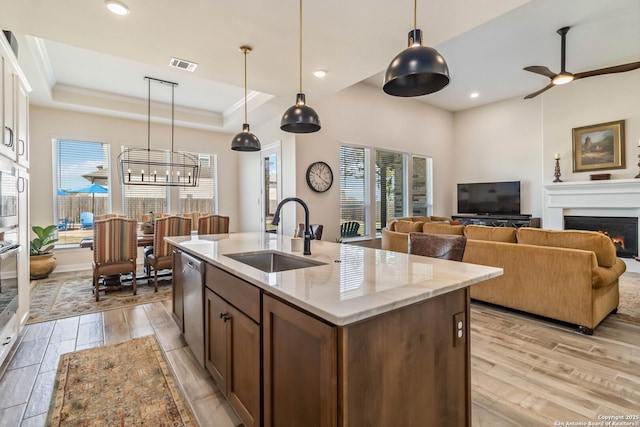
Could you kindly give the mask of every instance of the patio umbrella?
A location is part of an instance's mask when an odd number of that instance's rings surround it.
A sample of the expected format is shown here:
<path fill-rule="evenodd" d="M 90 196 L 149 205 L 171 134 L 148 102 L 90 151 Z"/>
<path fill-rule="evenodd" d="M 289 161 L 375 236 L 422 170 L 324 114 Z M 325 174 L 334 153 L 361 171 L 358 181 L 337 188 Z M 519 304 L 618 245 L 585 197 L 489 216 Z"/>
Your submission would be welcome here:
<path fill-rule="evenodd" d="M 92 185 L 75 190 L 68 190 L 69 193 L 83 193 L 92 195 L 92 207 L 91 212 L 94 213 L 95 195 L 96 193 L 100 194 L 104 194 L 108 193 L 108 189 L 106 187 L 96 184 L 92 184 Z"/>
<path fill-rule="evenodd" d="M 57 195 L 60 196 L 65 196 L 69 194 L 67 191 L 60 189 L 57 190 Z"/>

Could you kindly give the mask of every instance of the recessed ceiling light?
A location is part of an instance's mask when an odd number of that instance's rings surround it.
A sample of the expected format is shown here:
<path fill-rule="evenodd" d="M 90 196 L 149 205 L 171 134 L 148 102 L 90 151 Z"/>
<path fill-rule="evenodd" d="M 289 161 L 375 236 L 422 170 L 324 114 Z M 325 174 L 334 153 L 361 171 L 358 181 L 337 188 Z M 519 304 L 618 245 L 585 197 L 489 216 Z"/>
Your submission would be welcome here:
<path fill-rule="evenodd" d="M 479 93 L 477 92 L 473 92 L 469 95 L 471 99 L 472 98 L 476 98 L 479 97 Z"/>
<path fill-rule="evenodd" d="M 127 15 L 129 12 L 129 8 L 123 3 L 117 0 L 106 0 L 105 3 L 108 9 L 113 13 L 119 15 Z"/>
<path fill-rule="evenodd" d="M 327 74 L 328 73 L 324 70 L 315 70 L 314 72 L 313 70 L 313 75 L 318 78 L 322 78 L 326 76 Z"/>

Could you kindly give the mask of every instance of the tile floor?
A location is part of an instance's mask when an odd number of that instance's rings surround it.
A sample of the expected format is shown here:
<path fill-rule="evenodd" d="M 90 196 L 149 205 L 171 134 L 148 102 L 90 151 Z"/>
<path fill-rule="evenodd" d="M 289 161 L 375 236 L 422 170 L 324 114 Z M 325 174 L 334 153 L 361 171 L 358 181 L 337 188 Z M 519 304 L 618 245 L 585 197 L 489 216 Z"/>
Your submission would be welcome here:
<path fill-rule="evenodd" d="M 207 371 L 198 367 L 196 360 L 186 346 L 178 328 L 170 316 L 171 304 L 171 300 L 30 325 L 24 328 L 14 355 L 3 367 L 6 371 L 0 383 L 0 427 L 44 426 L 51 396 L 59 357 L 62 353 L 125 341 L 145 335 L 155 334 L 159 341 L 193 410 L 200 426 L 233 427 L 242 425 L 240 421 L 218 390 Z"/>

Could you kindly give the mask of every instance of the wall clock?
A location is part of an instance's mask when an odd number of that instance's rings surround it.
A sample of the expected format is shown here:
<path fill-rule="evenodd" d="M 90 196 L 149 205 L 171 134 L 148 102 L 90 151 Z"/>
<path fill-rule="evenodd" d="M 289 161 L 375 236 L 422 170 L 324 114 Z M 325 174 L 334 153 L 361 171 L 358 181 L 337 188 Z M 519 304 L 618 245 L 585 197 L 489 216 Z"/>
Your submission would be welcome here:
<path fill-rule="evenodd" d="M 315 192 L 325 192 L 330 188 L 333 182 L 333 174 L 331 168 L 327 163 L 320 161 L 311 164 L 308 168 L 306 174 L 307 185 Z"/>

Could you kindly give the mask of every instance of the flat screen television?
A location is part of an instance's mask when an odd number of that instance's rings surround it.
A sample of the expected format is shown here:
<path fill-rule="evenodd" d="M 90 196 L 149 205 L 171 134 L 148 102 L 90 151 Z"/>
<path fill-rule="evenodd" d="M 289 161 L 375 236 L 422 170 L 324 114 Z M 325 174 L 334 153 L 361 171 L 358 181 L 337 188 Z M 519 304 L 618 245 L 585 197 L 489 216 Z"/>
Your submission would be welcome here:
<path fill-rule="evenodd" d="M 520 181 L 511 181 L 509 182 L 473 183 L 457 184 L 458 213 L 463 214 L 486 215 L 520 215 L 521 188 Z"/>

